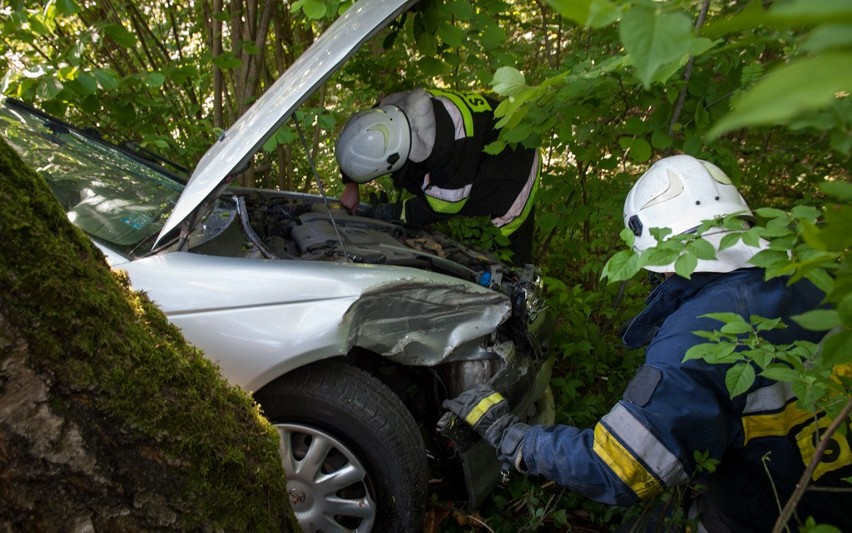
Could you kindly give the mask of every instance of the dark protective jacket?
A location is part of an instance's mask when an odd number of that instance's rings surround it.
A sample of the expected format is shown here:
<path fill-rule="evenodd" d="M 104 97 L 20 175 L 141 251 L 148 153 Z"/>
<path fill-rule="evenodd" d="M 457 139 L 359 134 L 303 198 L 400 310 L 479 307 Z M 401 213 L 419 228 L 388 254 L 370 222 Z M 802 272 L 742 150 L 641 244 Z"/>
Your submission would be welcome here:
<path fill-rule="evenodd" d="M 746 393 L 731 399 L 724 382 L 728 365 L 714 365 L 698 360 L 682 361 L 688 348 L 708 341 L 692 332 L 718 330 L 723 323 L 701 315 L 723 312 L 736 313 L 748 320 L 751 315 L 769 318 L 782 317 L 789 328 L 764 332 L 763 337 L 775 344 L 788 344 L 796 340 L 819 342 L 820 334 L 800 329 L 789 317 L 818 307 L 824 295 L 806 280 L 787 287 L 787 279 L 763 280 L 763 269 L 743 269 L 728 273 L 695 273 L 690 280 L 676 276 L 668 279 L 650 294 L 645 310 L 632 321 L 623 337 L 628 347 L 647 345 L 645 362 L 627 388 L 623 398 L 592 429 L 582 430 L 566 426 L 534 426 L 524 434 L 522 457 L 529 474 L 546 476 L 595 500 L 610 504 L 630 505 L 697 476 L 705 487 L 698 504 L 703 516 L 716 515 L 711 531 L 770 531 L 779 513 L 778 501 L 785 504 L 815 451 L 815 438 L 830 422 L 798 409 L 791 386 L 759 377 Z M 818 520 L 852 532 L 852 498 L 846 493 L 809 491 L 796 510 L 801 521 L 814 515 Z M 852 474 L 851 431 L 837 436 L 813 476 L 816 486 L 849 486 L 840 480 Z M 708 474 L 699 472 L 695 454 L 707 454 L 720 462 L 715 472 Z"/>
<path fill-rule="evenodd" d="M 394 103 L 406 113 L 412 129 L 413 147 L 408 162 L 393 175 L 394 183 L 415 195 L 405 202 L 403 219 L 414 225 L 424 225 L 457 215 L 474 216 L 488 216 L 504 235 L 511 238 L 531 215 L 540 171 L 538 150 L 521 147 L 507 147 L 498 154 L 490 155 L 483 149 L 498 138 L 493 112 L 496 102 L 477 93 L 416 89 L 405 93 L 398 93 L 382 99 L 382 103 Z M 428 98 L 429 107 L 424 111 L 424 98 L 418 98 L 420 94 Z M 528 249 L 532 242 L 525 242 Z M 531 241 L 531 233 L 525 240 Z"/>

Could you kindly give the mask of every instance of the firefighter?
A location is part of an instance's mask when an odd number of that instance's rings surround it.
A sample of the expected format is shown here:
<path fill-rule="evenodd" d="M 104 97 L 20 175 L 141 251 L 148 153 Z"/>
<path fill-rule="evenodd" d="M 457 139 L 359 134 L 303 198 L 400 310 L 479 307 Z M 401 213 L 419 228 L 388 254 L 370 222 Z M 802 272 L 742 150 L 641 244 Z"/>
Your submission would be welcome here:
<path fill-rule="evenodd" d="M 719 251 L 719 242 L 725 233 L 722 229 L 707 238 L 717 246 L 716 260 L 701 260 L 690 280 L 676 275 L 672 264 L 648 269 L 663 274 L 664 280 L 650 293 L 645 308 L 626 328 L 623 339 L 629 347 L 646 346 L 644 361 L 618 403 L 589 430 L 566 426 L 527 426 L 509 411 L 505 398 L 487 386 L 474 387 L 444 405 L 469 424 L 497 450 L 498 459 L 505 468 L 548 478 L 599 502 L 628 507 L 690 480 L 698 481 L 690 510 L 708 532 L 769 532 L 814 454 L 816 443 L 830 421 L 799 409 L 791 386 L 759 375 L 746 393 L 731 398 L 725 383 L 727 365 L 683 358 L 689 348 L 708 341 L 692 332 L 718 330 L 721 324 L 706 313 L 737 313 L 747 321 L 753 315 L 769 318 L 781 317 L 788 327 L 760 333 L 771 344 L 789 344 L 796 340 L 819 342 L 822 334 L 802 329 L 790 317 L 819 307 L 825 295 L 806 279 L 790 284 L 787 278 L 764 279 L 764 271 L 748 262 L 766 243 L 754 248 L 741 243 Z M 639 178 L 625 199 L 624 224 L 634 233 L 637 252 L 657 245 L 649 228 L 672 228 L 673 235 L 692 231 L 703 221 L 737 213 L 750 218 L 750 209 L 724 172 L 711 163 L 683 155 L 661 159 Z M 807 491 L 795 511 L 800 522 L 810 517 L 852 532 L 849 492 Z M 852 476 L 851 432 L 837 433 L 810 480 L 817 487 L 850 487 L 843 479 Z M 701 471 L 696 461 L 700 453 L 718 462 L 714 472 Z"/>
<path fill-rule="evenodd" d="M 501 233 L 509 239 L 513 262 L 518 265 L 531 262 L 534 224 L 534 199 L 538 186 L 540 163 L 538 151 L 530 148 L 507 147 L 498 154 L 488 154 L 483 149 L 498 138 L 493 112 L 497 102 L 477 93 L 417 88 L 410 91 L 392 94 L 382 99 L 376 107 L 356 113 L 346 123 L 336 143 L 336 158 L 345 183 L 341 203 L 352 213 L 359 205 L 359 185 L 391 173 L 395 187 L 411 192 L 414 196 L 403 203 L 377 205 L 374 217 L 389 221 L 400 220 L 412 225 L 425 225 L 455 216 L 488 216 Z"/>

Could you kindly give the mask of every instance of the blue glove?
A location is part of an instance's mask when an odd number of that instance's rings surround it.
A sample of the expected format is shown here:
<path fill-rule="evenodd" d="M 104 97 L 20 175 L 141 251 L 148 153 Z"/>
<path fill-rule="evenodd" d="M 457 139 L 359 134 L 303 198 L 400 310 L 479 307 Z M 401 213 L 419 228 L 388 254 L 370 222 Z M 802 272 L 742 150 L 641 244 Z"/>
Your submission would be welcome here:
<path fill-rule="evenodd" d="M 502 472 L 507 473 L 513 468 L 524 473 L 522 458 L 523 438 L 529 426 L 521 422 L 518 417 L 510 413 L 508 403 L 502 395 L 486 385 L 478 384 L 455 398 L 445 400 L 442 405 L 467 423 L 485 440 L 496 449 Z"/>

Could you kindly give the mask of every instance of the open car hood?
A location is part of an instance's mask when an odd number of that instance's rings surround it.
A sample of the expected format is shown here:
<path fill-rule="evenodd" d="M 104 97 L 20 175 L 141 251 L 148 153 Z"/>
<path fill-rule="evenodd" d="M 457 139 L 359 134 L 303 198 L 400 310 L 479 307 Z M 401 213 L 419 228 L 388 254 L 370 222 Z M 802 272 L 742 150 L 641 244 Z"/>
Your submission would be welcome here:
<path fill-rule="evenodd" d="M 219 190 L 229 176 L 243 168 L 258 149 L 297 108 L 350 57 L 368 40 L 416 2 L 418 0 L 357 0 L 345 13 L 336 20 L 232 126 L 222 134 L 215 144 L 201 158 L 170 216 L 157 238 L 157 243 L 168 233 L 193 214 L 210 195 Z"/>

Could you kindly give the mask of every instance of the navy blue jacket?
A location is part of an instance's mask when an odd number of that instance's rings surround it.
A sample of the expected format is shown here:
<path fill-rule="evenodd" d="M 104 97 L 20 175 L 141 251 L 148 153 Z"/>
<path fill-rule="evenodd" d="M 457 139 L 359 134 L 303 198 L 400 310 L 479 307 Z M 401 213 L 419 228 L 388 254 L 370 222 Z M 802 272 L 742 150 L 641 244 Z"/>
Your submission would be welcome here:
<path fill-rule="evenodd" d="M 819 307 L 824 294 L 806 280 L 787 287 L 787 279 L 763 280 L 763 269 L 744 269 L 729 273 L 695 273 L 690 280 L 675 276 L 668 279 L 650 294 L 645 310 L 632 321 L 623 338 L 628 347 L 647 346 L 645 360 L 622 398 L 592 429 L 581 430 L 570 426 L 533 426 L 524 434 L 522 456 L 529 474 L 544 476 L 600 502 L 628 506 L 699 476 L 705 489 L 701 501 L 722 512 L 722 521 L 731 531 L 762 531 L 771 529 L 779 511 L 773 486 L 783 506 L 814 452 L 814 436 L 829 423 L 797 408 L 791 387 L 759 376 L 750 390 L 731 399 L 724 382 L 728 365 L 712 365 L 700 360 L 682 361 L 689 347 L 709 341 L 692 332 L 718 330 L 723 323 L 700 315 L 723 312 L 737 313 L 748 321 L 751 314 L 768 318 L 782 317 L 788 328 L 766 332 L 763 336 L 773 344 L 788 344 L 796 340 L 819 342 L 821 334 L 801 329 L 789 317 Z M 852 499 L 848 494 L 810 491 L 796 510 L 801 521 L 811 515 L 823 523 L 852 527 Z M 836 436 L 836 453 L 823 459 L 815 475 L 815 485 L 849 487 L 840 479 L 852 475 L 852 454 L 848 437 Z M 704 453 L 721 462 L 712 474 L 698 472 L 695 453 Z"/>

